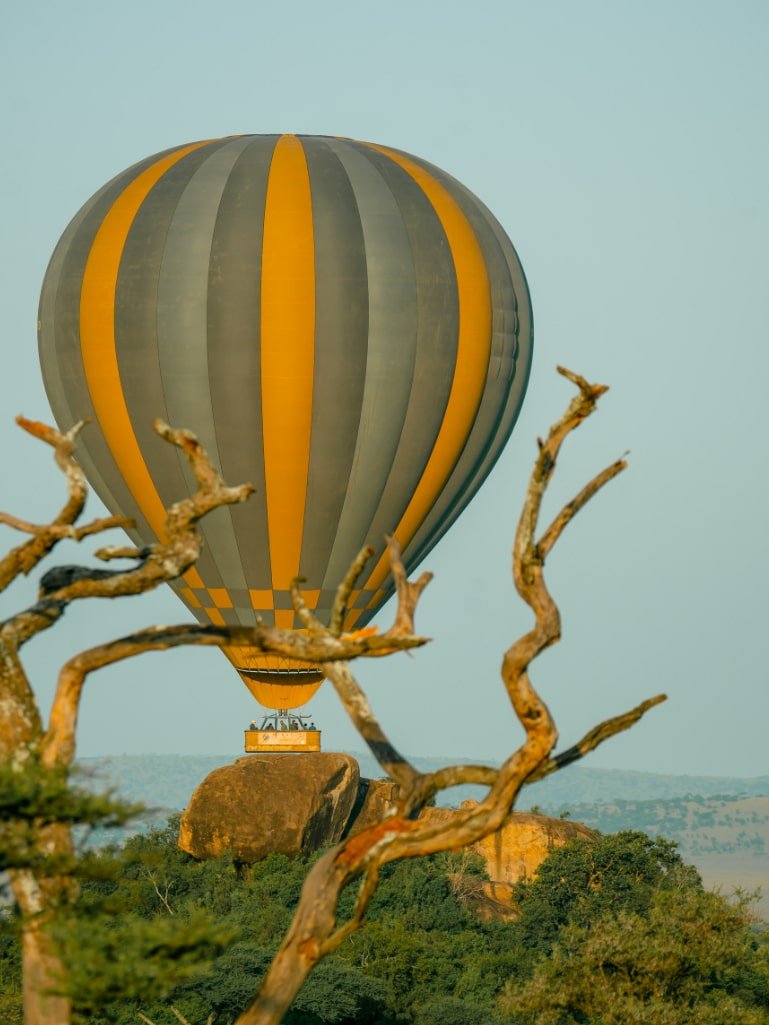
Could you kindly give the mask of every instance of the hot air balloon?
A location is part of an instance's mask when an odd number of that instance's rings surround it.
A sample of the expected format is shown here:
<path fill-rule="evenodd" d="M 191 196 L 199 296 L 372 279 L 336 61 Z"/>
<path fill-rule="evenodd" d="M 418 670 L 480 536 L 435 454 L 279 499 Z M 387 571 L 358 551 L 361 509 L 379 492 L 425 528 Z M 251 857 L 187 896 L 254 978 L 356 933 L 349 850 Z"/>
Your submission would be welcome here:
<path fill-rule="evenodd" d="M 375 548 L 344 626 L 362 628 L 391 595 L 384 535 L 396 534 L 409 572 L 435 545 L 480 487 L 510 436 L 524 396 L 531 361 L 532 319 L 526 279 L 511 241 L 486 207 L 458 181 L 420 158 L 383 146 L 330 137 L 252 134 L 178 146 L 142 160 L 108 182 L 77 213 L 54 250 L 43 284 L 39 314 L 39 351 L 46 388 L 56 421 L 64 428 L 85 417 L 94 422 L 80 437 L 78 452 L 85 473 L 107 508 L 135 519 L 134 542 L 142 545 L 162 536 L 164 507 L 190 492 L 191 483 L 180 455 L 151 431 L 154 417 L 194 430 L 228 483 L 253 482 L 257 493 L 244 505 L 218 509 L 201 523 L 205 546 L 197 566 L 172 586 L 200 623 L 296 626 L 289 588 L 293 577 L 303 577 L 303 598 L 320 619 L 328 618 L 338 582 L 365 543 Z M 275 742 L 292 709 L 305 705 L 324 679 L 319 668 L 230 647 L 224 651 L 266 713 L 263 723 Z M 304 747 L 319 745 L 319 734 L 299 729 Z M 251 729 L 252 748 L 259 749 L 267 734 Z"/>

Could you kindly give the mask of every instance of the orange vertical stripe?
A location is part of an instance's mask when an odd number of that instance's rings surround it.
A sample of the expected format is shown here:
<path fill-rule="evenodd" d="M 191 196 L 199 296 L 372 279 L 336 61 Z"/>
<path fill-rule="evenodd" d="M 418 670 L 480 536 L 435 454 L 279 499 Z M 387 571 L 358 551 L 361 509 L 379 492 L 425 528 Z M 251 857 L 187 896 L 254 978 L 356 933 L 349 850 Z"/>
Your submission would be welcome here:
<path fill-rule="evenodd" d="M 413 495 L 395 531 L 402 548 L 406 547 L 427 515 L 449 476 L 464 446 L 479 406 L 486 380 L 490 355 L 492 327 L 491 293 L 485 262 L 473 229 L 458 204 L 443 186 L 425 170 L 403 155 L 382 147 L 370 145 L 403 168 L 421 188 L 438 216 L 447 237 L 457 277 L 459 316 L 458 345 L 454 375 L 444 416 L 433 450 Z M 389 560 L 385 551 L 363 587 L 372 591 L 381 586 L 389 571 Z"/>
<path fill-rule="evenodd" d="M 266 503 L 273 589 L 287 590 L 299 567 L 310 452 L 314 359 L 315 305 L 314 245 L 309 174 L 301 142 L 293 136 L 282 136 L 275 147 L 268 180 L 264 222 L 261 297 L 261 379 Z"/>
<path fill-rule="evenodd" d="M 81 351 L 85 376 L 96 416 L 117 465 L 133 497 L 158 538 L 164 540 L 165 509 L 149 473 L 132 426 L 120 379 L 114 327 L 116 286 L 121 258 L 128 233 L 142 203 L 159 179 L 184 156 L 207 143 L 199 142 L 182 148 L 156 162 L 134 179 L 119 196 L 101 223 L 88 256 L 81 287 L 80 320 Z M 185 578 L 192 587 L 203 587 L 203 582 L 194 567 L 185 574 Z"/>

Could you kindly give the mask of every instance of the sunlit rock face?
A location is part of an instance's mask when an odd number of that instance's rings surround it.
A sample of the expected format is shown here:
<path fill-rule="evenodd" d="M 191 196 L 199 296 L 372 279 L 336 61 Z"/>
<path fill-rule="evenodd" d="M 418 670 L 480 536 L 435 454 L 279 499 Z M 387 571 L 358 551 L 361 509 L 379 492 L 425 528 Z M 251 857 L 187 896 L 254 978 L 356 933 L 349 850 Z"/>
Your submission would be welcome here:
<path fill-rule="evenodd" d="M 348 755 L 331 753 L 249 755 L 210 773 L 196 789 L 181 819 L 179 847 L 196 858 L 207 859 L 230 853 L 237 861 L 252 863 L 272 853 L 306 856 L 318 849 L 338 842 L 349 819 L 358 793 L 359 769 L 357 761 Z"/>
<path fill-rule="evenodd" d="M 489 877 L 491 889 L 486 895 L 503 904 L 512 900 L 512 885 L 522 879 L 532 879 L 541 864 L 553 849 L 575 839 L 594 840 L 598 834 L 579 823 L 525 812 L 514 812 L 502 829 L 468 846 L 468 850 L 482 857 Z M 422 813 L 422 818 L 435 821 L 445 821 L 457 812 L 453 809 L 439 808 L 427 808 Z M 477 802 L 470 800 L 462 803 L 462 810 L 474 806 Z"/>
<path fill-rule="evenodd" d="M 575 839 L 595 840 L 598 835 L 580 823 L 523 812 L 516 812 L 500 830 L 471 846 L 484 859 L 490 879 L 497 882 L 514 883 L 521 879 L 534 876 L 541 863 L 553 849 Z"/>

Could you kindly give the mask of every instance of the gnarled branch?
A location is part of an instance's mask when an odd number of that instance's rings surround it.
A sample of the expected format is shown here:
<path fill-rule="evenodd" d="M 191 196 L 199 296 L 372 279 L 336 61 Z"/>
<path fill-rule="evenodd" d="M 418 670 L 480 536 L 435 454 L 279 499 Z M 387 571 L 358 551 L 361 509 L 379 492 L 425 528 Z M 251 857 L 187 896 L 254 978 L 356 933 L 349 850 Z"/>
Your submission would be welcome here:
<path fill-rule="evenodd" d="M 604 721 L 591 729 L 578 743 L 542 763 L 527 780 L 527 784 L 534 783 L 559 770 L 575 762 L 594 750 L 606 740 L 632 727 L 652 708 L 667 700 L 666 694 L 660 694 L 646 700 L 631 710 Z"/>
<path fill-rule="evenodd" d="M 0 625 L 0 640 L 19 648 L 37 634 L 58 620 L 72 601 L 98 597 L 112 598 L 143 593 L 183 574 L 199 557 L 202 541 L 195 524 L 206 514 L 219 506 L 245 501 L 253 491 L 252 485 L 244 484 L 237 487 L 227 487 L 211 464 L 203 448 L 190 431 L 172 429 L 160 420 L 153 424 L 159 436 L 180 448 L 188 459 L 199 488 L 193 495 L 173 505 L 168 509 L 164 527 L 164 540 L 130 554 L 141 561 L 138 566 L 116 571 L 90 570 L 84 567 L 73 568 L 69 576 L 64 577 L 61 586 L 47 586 L 39 602 Z M 76 489 L 77 503 L 72 497 L 69 506 L 82 508 L 79 489 L 85 487 L 81 472 L 71 457 L 71 433 L 63 435 L 44 425 L 36 425 L 36 434 L 45 439 L 61 437 L 60 446 L 70 489 Z M 101 549 L 101 558 L 125 557 L 129 550 L 122 548 Z"/>
<path fill-rule="evenodd" d="M 425 644 L 425 638 L 404 636 L 395 639 L 371 634 L 332 636 L 305 636 L 296 632 L 272 627 L 206 626 L 195 624 L 184 624 L 170 627 L 151 627 L 79 653 L 63 665 L 59 673 L 57 690 L 53 701 L 49 726 L 41 741 L 44 764 L 69 764 L 74 757 L 76 728 L 82 692 L 87 678 L 92 672 L 146 652 L 161 651 L 183 646 L 244 646 L 269 654 L 277 654 L 326 665 L 330 678 L 336 666 L 344 666 L 349 674 L 347 660 L 379 654 L 384 643 L 390 652 L 397 649 L 406 650 Z"/>
<path fill-rule="evenodd" d="M 37 737 L 44 765 L 68 766 L 74 756 L 77 717 L 84 684 L 90 672 L 139 653 L 190 644 L 246 646 L 323 665 L 354 724 L 386 772 L 400 783 L 393 813 L 325 853 L 308 874 L 292 924 L 254 1001 L 238 1019 L 237 1025 L 278 1025 L 312 966 L 359 926 L 374 892 L 382 864 L 466 846 L 499 829 L 507 819 L 522 787 L 584 756 L 603 741 L 634 724 L 664 697 L 658 696 L 592 729 L 578 744 L 554 756 L 557 734 L 554 718 L 529 679 L 529 667 L 538 654 L 560 639 L 560 615 L 544 581 L 544 561 L 568 523 L 604 485 L 626 467 L 622 458 L 595 476 L 560 512 L 536 542 L 542 500 L 564 440 L 593 411 L 605 388 L 559 367 L 579 392 L 539 446 L 513 546 L 513 578 L 517 591 L 532 610 L 535 624 L 504 653 L 501 676 L 514 713 L 525 730 L 525 741 L 496 769 L 473 765 L 450 766 L 432 773 L 419 773 L 391 744 L 348 664 L 352 658 L 377 656 L 421 646 L 426 640 L 414 633 L 415 609 L 431 574 L 409 581 L 397 541 L 388 537 L 388 550 L 398 602 L 393 624 L 384 634 L 369 628 L 344 632 L 351 594 L 371 554 L 362 550 L 338 588 L 330 624 L 326 628 L 306 605 L 297 580 L 292 583 L 293 603 L 306 632 L 290 632 L 271 627 L 207 627 L 192 625 L 150 628 L 81 653 L 62 667 L 48 731 L 43 735 L 39 719 L 19 717 L 19 736 Z M 113 597 L 144 592 L 178 576 L 195 563 L 202 545 L 196 522 L 213 508 L 247 499 L 252 486 L 226 487 L 193 434 L 156 422 L 157 433 L 186 453 L 199 490 L 169 508 L 161 541 L 141 549 L 113 545 L 97 552 L 102 559 L 131 558 L 140 563 L 124 571 L 66 567 L 45 576 L 39 602 L 0 626 L 0 654 L 11 692 L 23 675 L 17 651 L 24 642 L 58 619 L 71 601 L 86 597 Z M 77 428 L 65 435 L 25 420 L 22 426 L 55 447 L 57 460 L 67 476 L 70 499 L 55 523 L 42 528 L 5 516 L 6 523 L 33 535 L 11 560 L 0 561 L 0 581 L 21 572 L 73 528 L 84 504 L 85 482 L 71 454 Z M 483 800 L 442 820 L 418 816 L 435 791 L 463 783 L 481 783 L 489 788 Z M 339 898 L 346 884 L 363 878 L 355 910 L 348 922 L 337 922 Z M 14 887 L 31 908 L 46 896 L 30 874 L 17 876 Z M 106 521 L 94 521 L 80 536 L 102 530 Z"/>
<path fill-rule="evenodd" d="M 643 702 L 631 710 L 606 720 L 594 727 L 576 744 L 544 761 L 525 781 L 525 785 L 530 785 L 563 768 L 583 758 L 605 741 L 635 725 L 649 710 L 666 700 L 666 695 L 660 694 Z M 471 784 L 491 786 L 497 780 L 498 768 L 481 765 L 453 765 L 425 774 L 424 779 L 436 792 L 455 786 Z"/>
<path fill-rule="evenodd" d="M 40 525 L 0 512 L 0 523 L 33 536 L 29 540 L 7 553 L 0 561 L 0 590 L 6 589 L 20 574 L 28 575 L 60 540 L 70 539 L 78 541 L 87 536 L 116 527 L 132 526 L 132 520 L 120 516 L 97 519 L 85 526 L 75 527 L 75 523 L 83 511 L 87 495 L 87 487 L 83 473 L 73 456 L 76 436 L 87 421 L 81 421 L 64 434 L 47 425 L 18 416 L 16 423 L 28 433 L 53 447 L 55 461 L 66 477 L 67 489 L 67 501 L 51 523 Z"/>
<path fill-rule="evenodd" d="M 560 639 L 560 615 L 542 577 L 545 558 L 569 521 L 604 485 L 626 467 L 620 459 L 590 481 L 558 515 L 537 545 L 536 534 L 543 495 L 549 482 L 563 441 L 594 409 L 606 386 L 591 384 L 577 374 L 558 368 L 580 391 L 542 442 L 527 490 L 513 548 L 513 577 L 517 590 L 534 614 L 534 627 L 509 647 L 503 659 L 502 678 L 514 711 L 526 734 L 522 745 L 497 769 L 472 765 L 455 765 L 422 775 L 404 761 L 385 736 L 363 692 L 345 662 L 326 664 L 327 672 L 359 732 L 383 766 L 400 784 L 395 813 L 346 840 L 320 858 L 308 875 L 292 924 L 252 1004 L 240 1016 L 235 1025 L 278 1025 L 313 965 L 356 927 L 382 865 L 401 858 L 417 857 L 468 845 L 499 829 L 505 822 L 523 785 L 583 756 L 602 741 L 633 724 L 662 697 L 651 699 L 632 711 L 601 724 L 561 756 L 551 756 L 558 737 L 553 716 L 529 680 L 529 667 L 538 654 Z M 394 626 L 381 638 L 393 643 L 402 628 L 407 637 L 413 633 L 413 610 L 430 575 L 408 582 L 396 544 L 390 539 L 390 557 L 400 602 Z M 416 817 L 437 789 L 470 782 L 490 787 L 483 800 L 440 821 Z M 336 923 L 339 896 L 349 881 L 361 874 L 364 880 L 355 914 L 347 924 Z M 334 623 L 338 629 L 353 585 L 348 577 L 340 589 Z"/>

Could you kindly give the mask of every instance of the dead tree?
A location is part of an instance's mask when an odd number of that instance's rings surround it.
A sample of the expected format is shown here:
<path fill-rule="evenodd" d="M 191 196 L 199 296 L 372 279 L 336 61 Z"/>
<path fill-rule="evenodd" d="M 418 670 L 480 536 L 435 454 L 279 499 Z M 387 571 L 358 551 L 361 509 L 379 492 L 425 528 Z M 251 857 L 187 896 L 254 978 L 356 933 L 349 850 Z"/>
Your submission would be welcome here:
<path fill-rule="evenodd" d="M 501 669 L 502 679 L 514 712 L 525 731 L 525 740 L 498 769 L 483 765 L 457 765 L 421 774 L 389 741 L 346 660 L 326 662 L 324 668 L 351 719 L 384 771 L 399 784 L 399 796 L 392 814 L 325 853 L 308 874 L 293 921 L 252 1004 L 239 1016 L 235 1025 L 278 1025 L 313 966 L 358 928 L 377 887 L 380 867 L 398 859 L 419 857 L 466 846 L 498 830 L 509 817 L 521 788 L 583 757 L 604 740 L 632 726 L 650 708 L 664 700 L 664 694 L 651 698 L 632 710 L 595 726 L 581 741 L 560 754 L 553 755 L 558 737 L 554 718 L 530 681 L 529 666 L 538 655 L 561 638 L 559 611 L 546 586 L 543 573 L 546 558 L 569 522 L 604 485 L 625 469 L 626 461 L 620 458 L 598 474 L 566 505 L 537 540 L 538 523 L 543 495 L 552 476 L 563 440 L 595 410 L 598 399 L 607 389 L 559 367 L 559 372 L 577 386 L 579 393 L 540 445 L 513 544 L 513 577 L 517 591 L 534 613 L 535 626 L 505 652 Z M 467 783 L 488 785 L 486 797 L 473 807 L 460 809 L 447 822 L 418 818 L 429 799 L 440 790 Z M 417 601 L 430 576 L 424 573 L 415 584 L 407 581 L 395 541 L 390 541 L 390 558 L 398 596 L 395 628 L 400 636 L 411 637 Z M 361 879 L 353 917 L 341 923 L 336 914 L 341 891 L 354 879 Z M 319 639 L 329 634 L 304 606 L 296 587 L 293 602 L 305 626 Z M 342 621 L 346 600 L 365 559 L 363 554 L 339 593 L 334 625 Z"/>
<path fill-rule="evenodd" d="M 626 467 L 622 458 L 591 480 L 536 540 L 541 501 L 565 437 L 591 413 L 605 388 L 558 368 L 580 391 L 540 447 L 515 539 L 513 562 L 514 585 L 535 614 L 535 626 L 506 652 L 501 675 L 515 713 L 527 733 L 524 743 L 497 769 L 482 765 L 459 765 L 421 774 L 390 743 L 348 664 L 355 658 L 385 655 L 426 643 L 414 631 L 414 616 L 419 597 L 432 576 L 426 572 L 415 582 L 408 581 L 395 538 L 388 543 L 398 602 L 393 626 L 382 634 L 367 630 L 344 634 L 342 626 L 353 587 L 371 553 L 364 549 L 339 587 L 330 625 L 320 623 L 302 601 L 298 580 L 292 587 L 294 606 L 307 632 L 300 634 L 269 628 L 181 626 L 150 628 L 88 650 L 63 665 L 46 728 L 18 654 L 25 643 L 58 621 L 72 601 L 142 593 L 184 573 L 197 559 L 202 543 L 195 524 L 217 506 L 247 499 L 251 486 L 225 487 L 193 435 L 156 422 L 156 431 L 186 454 L 198 484 L 197 493 L 167 510 L 164 541 L 144 548 L 108 547 L 95 553 L 102 559 L 127 558 L 137 560 L 133 568 L 111 572 L 72 567 L 45 575 L 38 602 L 0 625 L 0 755 L 23 772 L 31 760 L 66 773 L 74 760 L 77 716 L 89 673 L 139 653 L 190 644 L 245 645 L 322 664 L 351 719 L 386 773 L 399 783 L 399 798 L 391 815 L 326 853 L 308 874 L 294 920 L 255 998 L 236 1025 L 278 1025 L 312 967 L 358 927 L 376 888 L 380 866 L 397 859 L 418 857 L 467 845 L 499 829 L 508 818 L 521 788 L 585 755 L 604 740 L 632 725 L 664 696 L 652 698 L 628 713 L 601 723 L 572 748 L 554 756 L 557 734 L 551 714 L 531 684 L 527 669 L 537 655 L 560 638 L 560 616 L 542 578 L 545 558 L 571 519 L 601 487 Z M 67 1025 L 71 1017 L 67 999 L 50 993 L 53 982 L 66 974 L 47 928 L 72 880 L 24 867 L 12 873 L 13 890 L 22 915 L 25 1019 L 27 1025 Z M 68 480 L 68 501 L 53 522 L 41 527 L 0 513 L 0 521 L 32 536 L 0 561 L 0 590 L 31 570 L 64 538 L 79 540 L 126 522 L 115 516 L 77 528 L 86 497 L 85 479 L 72 454 L 79 424 L 66 434 L 20 418 L 21 427 L 54 447 L 56 460 Z M 460 810 L 446 822 L 422 821 L 418 815 L 436 792 L 463 783 L 488 785 L 488 795 L 474 808 Z M 71 831 L 65 823 L 41 823 L 34 838 L 40 853 L 66 855 L 71 849 Z M 359 897 L 351 920 L 337 921 L 338 899 L 346 884 L 360 878 Z"/>

